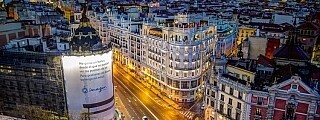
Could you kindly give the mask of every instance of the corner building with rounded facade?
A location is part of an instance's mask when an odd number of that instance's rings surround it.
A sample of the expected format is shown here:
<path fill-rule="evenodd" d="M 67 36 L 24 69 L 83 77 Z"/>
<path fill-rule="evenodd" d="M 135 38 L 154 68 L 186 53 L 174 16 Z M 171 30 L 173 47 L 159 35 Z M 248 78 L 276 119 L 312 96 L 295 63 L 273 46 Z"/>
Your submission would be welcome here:
<path fill-rule="evenodd" d="M 168 19 L 163 21 L 158 21 L 158 23 L 150 22 L 143 24 L 142 29 L 144 39 L 142 39 L 142 47 L 143 51 L 142 60 L 143 65 L 142 70 L 145 75 L 145 78 L 150 84 L 158 89 L 170 98 L 179 102 L 192 102 L 197 98 L 199 86 L 200 88 L 202 83 L 206 78 L 208 69 L 210 65 L 210 59 L 212 55 L 216 38 L 216 27 L 208 22 L 208 20 L 198 20 L 187 14 L 179 14 L 175 16 L 174 20 L 170 22 Z"/>
<path fill-rule="evenodd" d="M 217 39 L 217 28 L 213 19 L 201 14 L 196 13 L 192 14 L 187 14 L 183 13 L 170 16 L 164 15 L 157 15 L 153 17 L 144 17 L 140 16 L 139 11 L 135 8 L 131 8 L 127 10 L 127 14 L 119 14 L 116 9 L 111 9 L 104 13 L 98 13 L 96 12 L 90 16 L 91 21 L 95 21 L 101 24 L 97 28 L 107 29 L 106 38 L 106 42 L 111 42 L 113 47 L 113 59 L 116 63 L 126 67 L 126 70 L 129 70 L 139 75 L 138 79 L 150 87 L 155 88 L 162 92 L 162 94 L 178 102 L 190 102 L 194 101 L 200 93 L 199 89 L 202 83 L 206 79 L 208 69 L 211 64 L 210 61 L 211 56 L 213 56 L 215 43 Z"/>

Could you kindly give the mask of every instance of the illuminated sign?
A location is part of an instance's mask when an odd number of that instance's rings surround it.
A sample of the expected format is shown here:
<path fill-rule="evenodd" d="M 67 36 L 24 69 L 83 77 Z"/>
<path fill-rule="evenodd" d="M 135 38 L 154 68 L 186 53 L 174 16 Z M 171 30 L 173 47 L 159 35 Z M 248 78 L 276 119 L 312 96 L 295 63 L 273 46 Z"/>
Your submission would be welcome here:
<path fill-rule="evenodd" d="M 65 81 L 68 110 L 71 115 L 75 120 L 79 117 L 81 113 L 87 113 L 89 110 L 90 118 L 94 119 L 103 120 L 108 120 L 113 119 L 115 113 L 114 100 L 114 95 L 112 77 L 112 52 L 102 54 L 87 56 L 63 56 L 62 60 L 63 64 L 64 75 Z"/>

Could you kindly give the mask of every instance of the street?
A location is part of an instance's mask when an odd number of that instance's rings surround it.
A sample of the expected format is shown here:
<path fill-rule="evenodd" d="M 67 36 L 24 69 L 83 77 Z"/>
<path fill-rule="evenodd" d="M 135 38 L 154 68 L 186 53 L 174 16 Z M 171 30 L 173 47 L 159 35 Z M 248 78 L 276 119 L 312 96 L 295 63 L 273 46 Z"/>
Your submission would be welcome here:
<path fill-rule="evenodd" d="M 116 81 L 115 79 L 114 84 L 117 87 L 115 88 L 116 94 L 116 99 L 118 105 L 120 105 L 116 107 L 122 111 L 120 112 L 124 113 L 125 119 L 130 119 L 128 120 L 134 119 L 132 120 L 140 119 L 144 116 L 148 116 L 149 119 L 155 119 L 151 113 L 141 104 L 133 94 L 131 94 L 129 90 L 122 84 L 117 80 Z"/>
<path fill-rule="evenodd" d="M 130 116 L 125 116 L 125 120 L 138 120 L 142 118 L 143 116 L 147 116 L 150 120 L 184 120 L 185 118 L 179 112 L 179 110 L 176 110 L 171 107 L 154 93 L 152 92 L 146 87 L 137 81 L 123 70 L 116 65 L 113 65 L 113 74 L 114 84 L 116 87 L 115 93 L 119 98 L 117 99 L 120 99 L 124 106 L 118 109 L 121 111 L 128 111 L 128 112 Z"/>

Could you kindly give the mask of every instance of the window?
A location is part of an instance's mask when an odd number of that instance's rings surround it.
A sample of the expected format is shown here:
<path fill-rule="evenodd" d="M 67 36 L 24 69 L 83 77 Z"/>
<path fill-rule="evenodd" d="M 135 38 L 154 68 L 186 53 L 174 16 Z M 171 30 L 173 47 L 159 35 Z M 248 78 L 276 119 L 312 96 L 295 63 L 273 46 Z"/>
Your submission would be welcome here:
<path fill-rule="evenodd" d="M 215 92 L 213 91 L 211 91 L 211 95 L 214 99 L 215 97 Z"/>
<path fill-rule="evenodd" d="M 242 95 L 243 93 L 242 92 L 238 92 L 238 98 L 241 99 L 242 99 Z"/>
<path fill-rule="evenodd" d="M 225 85 L 222 85 L 221 90 L 224 91 L 225 91 Z"/>
<path fill-rule="evenodd" d="M 292 89 L 297 89 L 299 87 L 296 85 L 292 85 Z"/>
<path fill-rule="evenodd" d="M 228 108 L 227 111 L 227 116 L 231 117 L 231 108 Z"/>
<path fill-rule="evenodd" d="M 262 97 L 258 97 L 258 102 L 257 103 L 258 105 L 262 105 L 263 98 Z"/>
<path fill-rule="evenodd" d="M 217 86 L 217 82 L 215 80 L 214 82 L 214 86 Z"/>
<path fill-rule="evenodd" d="M 261 115 L 261 109 L 257 108 L 256 111 L 256 115 Z"/>
<path fill-rule="evenodd" d="M 188 94 L 188 92 L 186 91 L 182 91 L 182 96 L 187 96 Z"/>
<path fill-rule="evenodd" d="M 214 106 L 214 101 L 211 101 L 211 105 L 214 109 L 215 104 Z"/>
<path fill-rule="evenodd" d="M 244 74 L 242 76 L 242 80 L 246 80 L 248 76 Z"/>
<path fill-rule="evenodd" d="M 237 102 L 237 108 L 240 109 L 241 109 L 241 103 L 239 102 Z"/>
<path fill-rule="evenodd" d="M 187 73 L 184 73 L 184 77 L 187 77 Z"/>
<path fill-rule="evenodd" d="M 191 87 L 194 88 L 197 86 L 197 80 L 193 81 L 191 81 Z"/>
<path fill-rule="evenodd" d="M 220 100 L 224 101 L 224 96 L 225 95 L 221 94 Z"/>
<path fill-rule="evenodd" d="M 206 91 L 206 95 L 209 95 L 210 93 L 210 89 L 207 89 Z"/>
<path fill-rule="evenodd" d="M 176 76 L 178 76 L 178 72 L 176 72 Z"/>
<path fill-rule="evenodd" d="M 184 89 L 188 89 L 188 81 L 182 81 L 181 84 L 181 88 Z"/>
<path fill-rule="evenodd" d="M 240 74 L 236 73 L 234 73 L 234 77 L 241 79 L 240 78 Z"/>
<path fill-rule="evenodd" d="M 236 118 L 234 119 L 239 120 L 240 120 L 240 113 L 237 112 L 236 114 Z"/>
<path fill-rule="evenodd" d="M 232 105 L 232 99 L 230 97 L 229 100 L 228 104 L 231 105 Z"/>
<path fill-rule="evenodd" d="M 175 91 L 175 95 L 179 95 L 179 91 Z"/>
<path fill-rule="evenodd" d="M 233 95 L 234 90 L 232 89 L 234 88 L 230 88 L 230 93 L 229 91 L 230 95 Z"/>
<path fill-rule="evenodd" d="M 224 107 L 223 104 L 220 104 L 220 109 L 219 110 L 222 114 L 223 112 Z"/>

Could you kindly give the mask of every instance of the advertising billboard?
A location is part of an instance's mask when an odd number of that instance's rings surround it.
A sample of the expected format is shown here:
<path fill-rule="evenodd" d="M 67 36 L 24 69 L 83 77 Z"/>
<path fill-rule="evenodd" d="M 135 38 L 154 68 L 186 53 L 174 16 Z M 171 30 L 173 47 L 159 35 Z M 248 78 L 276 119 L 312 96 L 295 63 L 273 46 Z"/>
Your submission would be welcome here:
<path fill-rule="evenodd" d="M 63 56 L 62 61 L 63 65 L 64 77 L 65 81 L 66 95 L 68 111 L 72 118 L 76 120 L 81 119 L 80 117 L 84 114 L 89 114 L 91 120 L 109 120 L 114 118 L 115 111 L 114 102 L 114 96 L 112 76 L 112 51 L 102 54 L 97 55 L 83 56 Z"/>

